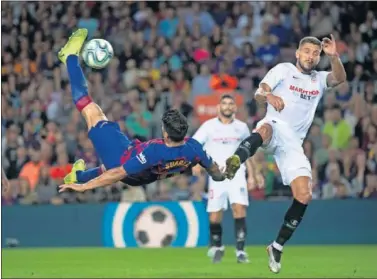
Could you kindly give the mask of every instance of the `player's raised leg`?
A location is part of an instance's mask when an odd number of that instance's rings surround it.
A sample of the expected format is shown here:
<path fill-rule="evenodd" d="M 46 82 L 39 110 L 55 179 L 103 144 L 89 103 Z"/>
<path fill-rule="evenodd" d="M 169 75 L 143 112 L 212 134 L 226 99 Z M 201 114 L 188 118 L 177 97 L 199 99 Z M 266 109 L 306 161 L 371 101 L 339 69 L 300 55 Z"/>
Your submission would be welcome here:
<path fill-rule="evenodd" d="M 243 140 L 233 155 L 226 160 L 226 171 L 228 179 L 233 179 L 235 175 L 240 167 L 246 160 L 254 155 L 258 149 L 263 144 L 267 144 L 271 138 L 273 130 L 270 124 L 265 123 L 261 126 L 247 138 Z"/>
<path fill-rule="evenodd" d="M 107 119 L 102 110 L 98 105 L 94 103 L 88 93 L 88 88 L 86 79 L 79 63 L 79 57 L 80 51 L 86 39 L 88 33 L 87 29 L 79 29 L 73 33 L 66 44 L 61 50 L 58 55 L 60 60 L 67 66 L 68 73 L 71 86 L 72 97 L 77 109 L 79 110 L 85 119 L 89 130 L 99 122 Z"/>
<path fill-rule="evenodd" d="M 291 187 L 294 199 L 290 207 L 287 211 L 285 215 L 283 223 L 276 239 L 272 244 L 267 247 L 267 250 L 269 258 L 269 267 L 272 272 L 277 273 L 281 270 L 281 256 L 283 249 L 284 244 L 290 239 L 297 228 L 301 222 L 305 213 L 307 206 L 311 200 L 312 194 L 310 172 L 307 176 L 303 175 L 296 178 L 291 182 Z M 311 170 L 306 170 L 309 172 Z"/>
<path fill-rule="evenodd" d="M 68 41 L 58 54 L 59 59 L 65 64 L 66 64 L 70 82 L 73 100 L 77 108 L 83 115 L 87 123 L 89 129 L 99 121 L 104 120 L 108 120 L 97 105 L 93 103 L 91 98 L 88 94 L 88 89 L 87 82 L 79 63 L 79 55 L 82 47 L 87 37 L 88 32 L 87 29 L 77 29 L 71 36 Z M 88 181 L 96 177 L 102 173 L 101 167 L 85 170 L 85 162 L 81 159 L 75 162 L 70 173 L 64 178 L 64 182 L 67 184 L 80 182 L 83 183 Z"/>

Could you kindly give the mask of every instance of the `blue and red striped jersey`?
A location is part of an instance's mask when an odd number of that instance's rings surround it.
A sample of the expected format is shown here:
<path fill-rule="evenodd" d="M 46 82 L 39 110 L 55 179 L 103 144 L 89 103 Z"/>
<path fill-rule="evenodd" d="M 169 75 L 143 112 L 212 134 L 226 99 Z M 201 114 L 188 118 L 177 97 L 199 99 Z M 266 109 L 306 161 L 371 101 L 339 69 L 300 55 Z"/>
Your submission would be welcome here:
<path fill-rule="evenodd" d="M 163 139 L 155 139 L 145 142 L 134 141 L 132 147 L 121 157 L 121 163 L 127 173 L 127 177 L 122 181 L 127 184 L 134 186 L 143 185 L 162 179 L 189 172 L 194 165 L 199 164 L 206 169 L 212 165 L 213 161 L 211 157 L 205 152 L 202 146 L 197 140 L 187 137 L 185 140 L 184 144 L 176 147 L 170 147 L 165 144 Z"/>

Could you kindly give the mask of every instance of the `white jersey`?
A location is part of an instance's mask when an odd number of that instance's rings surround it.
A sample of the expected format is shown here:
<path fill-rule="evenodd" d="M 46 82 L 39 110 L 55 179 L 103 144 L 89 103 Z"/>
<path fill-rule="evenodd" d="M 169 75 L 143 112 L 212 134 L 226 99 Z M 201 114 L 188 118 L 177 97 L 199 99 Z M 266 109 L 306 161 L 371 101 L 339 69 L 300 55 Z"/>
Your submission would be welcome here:
<path fill-rule="evenodd" d="M 269 71 L 261 82 L 267 84 L 271 88 L 274 95 L 282 98 L 284 102 L 285 106 L 281 112 L 277 112 L 272 106 L 268 104 L 265 118 L 268 120 L 275 120 L 287 123 L 301 140 L 305 137 L 313 121 L 316 109 L 321 98 L 324 92 L 327 88 L 327 84 L 326 80 L 329 72 L 325 71 L 314 71 L 309 75 L 301 73 L 296 66 L 290 63 L 279 63 Z"/>
<path fill-rule="evenodd" d="M 236 150 L 241 142 L 250 135 L 249 129 L 246 123 L 236 119 L 227 125 L 223 123 L 216 117 L 204 122 L 198 130 L 193 137 L 195 139 L 202 144 L 207 153 L 221 166 L 225 166 L 226 159 L 233 155 Z M 244 171 L 246 170 L 243 164 Z"/>

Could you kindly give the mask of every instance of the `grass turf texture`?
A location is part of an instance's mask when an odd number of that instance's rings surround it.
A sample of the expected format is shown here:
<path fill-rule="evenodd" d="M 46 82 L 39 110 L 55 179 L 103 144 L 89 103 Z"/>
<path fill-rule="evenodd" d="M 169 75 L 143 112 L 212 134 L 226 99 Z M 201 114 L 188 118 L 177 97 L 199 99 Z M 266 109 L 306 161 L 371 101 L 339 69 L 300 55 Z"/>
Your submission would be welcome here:
<path fill-rule="evenodd" d="M 377 278 L 377 246 L 358 246 L 286 246 L 282 260 L 283 267 L 281 273 L 277 275 L 271 273 L 267 266 L 267 254 L 264 246 L 251 246 L 246 248 L 251 260 L 251 264 L 237 264 L 233 247 L 227 247 L 222 263 L 214 265 L 206 255 L 207 248 L 196 248 L 186 249 L 176 248 L 154 249 L 121 249 L 87 248 L 45 249 L 3 249 L 2 256 L 2 274 L 3 278 L 130 278 L 174 278 L 236 278 L 245 277 L 250 278 L 255 277 L 264 278 L 268 277 L 281 278 Z"/>

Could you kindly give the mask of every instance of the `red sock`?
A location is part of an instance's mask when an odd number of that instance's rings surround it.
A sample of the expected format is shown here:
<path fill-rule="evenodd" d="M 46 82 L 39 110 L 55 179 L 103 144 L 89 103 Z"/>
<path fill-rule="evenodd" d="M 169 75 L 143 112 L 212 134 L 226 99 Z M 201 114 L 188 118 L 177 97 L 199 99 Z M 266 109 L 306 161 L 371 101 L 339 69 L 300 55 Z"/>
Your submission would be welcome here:
<path fill-rule="evenodd" d="M 84 96 L 78 100 L 75 104 L 77 109 L 81 112 L 85 107 L 91 103 L 92 103 L 92 100 L 90 96 Z"/>

